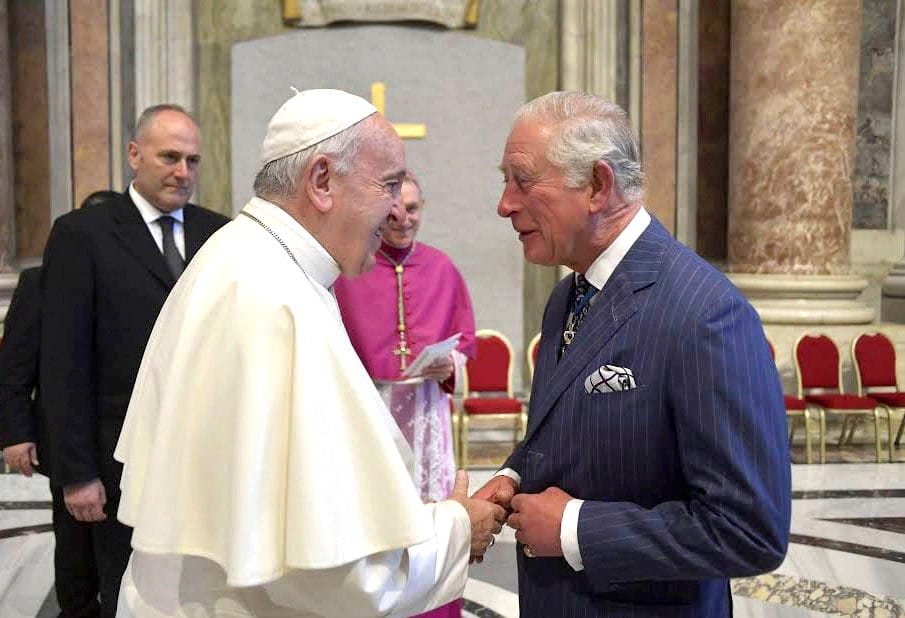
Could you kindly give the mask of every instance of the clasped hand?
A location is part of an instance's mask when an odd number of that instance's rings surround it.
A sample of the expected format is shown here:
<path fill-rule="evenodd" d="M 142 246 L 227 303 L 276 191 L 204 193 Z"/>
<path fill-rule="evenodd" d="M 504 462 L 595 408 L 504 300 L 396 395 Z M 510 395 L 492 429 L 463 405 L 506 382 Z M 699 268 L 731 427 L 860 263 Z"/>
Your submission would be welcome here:
<path fill-rule="evenodd" d="M 451 499 L 457 501 L 466 509 L 471 523 L 471 531 L 470 562 L 479 561 L 488 548 L 493 544 L 495 535 L 501 531 L 507 515 L 506 510 L 501 506 L 490 501 L 473 498 L 468 498 L 468 476 L 464 470 L 458 470 Z"/>
<path fill-rule="evenodd" d="M 530 548 L 530 555 L 541 557 L 558 557 L 563 555 L 561 543 L 561 530 L 563 514 L 567 503 L 573 497 L 557 487 L 549 487 L 539 494 L 519 493 L 515 481 L 508 476 L 499 475 L 494 477 L 475 493 L 473 498 L 491 501 L 503 507 L 509 512 L 507 524 L 516 531 L 515 537 L 518 542 Z"/>

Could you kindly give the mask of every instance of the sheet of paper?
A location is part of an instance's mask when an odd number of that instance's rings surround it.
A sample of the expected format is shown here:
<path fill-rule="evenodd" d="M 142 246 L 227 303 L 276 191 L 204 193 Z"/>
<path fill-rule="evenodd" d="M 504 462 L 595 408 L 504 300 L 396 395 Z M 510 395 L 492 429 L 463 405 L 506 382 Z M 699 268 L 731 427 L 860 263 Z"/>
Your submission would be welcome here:
<path fill-rule="evenodd" d="M 419 375 L 423 370 L 437 361 L 449 355 L 455 348 L 461 336 L 461 333 L 457 333 L 445 340 L 426 346 L 408 368 L 403 373 L 403 377 L 411 377 Z"/>

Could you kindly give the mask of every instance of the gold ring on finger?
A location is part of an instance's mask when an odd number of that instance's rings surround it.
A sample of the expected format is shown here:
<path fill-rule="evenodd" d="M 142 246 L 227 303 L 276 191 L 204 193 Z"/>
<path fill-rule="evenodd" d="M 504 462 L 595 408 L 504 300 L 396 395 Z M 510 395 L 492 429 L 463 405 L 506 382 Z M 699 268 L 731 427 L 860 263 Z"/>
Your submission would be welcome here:
<path fill-rule="evenodd" d="M 524 555 L 528 558 L 535 558 L 536 556 L 531 550 L 529 546 L 528 545 L 524 545 L 523 547 L 523 551 Z"/>

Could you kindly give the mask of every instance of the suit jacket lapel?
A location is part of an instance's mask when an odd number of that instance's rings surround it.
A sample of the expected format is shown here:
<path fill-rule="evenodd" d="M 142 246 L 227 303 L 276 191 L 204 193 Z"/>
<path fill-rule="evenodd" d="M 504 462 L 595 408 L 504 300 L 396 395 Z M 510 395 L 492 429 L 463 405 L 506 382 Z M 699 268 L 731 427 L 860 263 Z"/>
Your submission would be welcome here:
<path fill-rule="evenodd" d="M 539 400 L 532 397 L 528 428 L 525 439 L 529 439 L 539 426 L 556 401 L 571 384 L 599 349 L 607 343 L 617 331 L 636 311 L 633 293 L 626 276 L 617 272 L 610 279 L 600 293 L 601 297 L 591 308 L 583 320 L 573 343 L 557 363 L 556 358 L 561 343 L 564 317 L 555 322 L 552 313 L 543 331 L 542 342 L 544 367 L 538 366 L 541 376 L 547 376 L 538 392 Z M 567 292 L 566 301 L 570 298 Z"/>
<path fill-rule="evenodd" d="M 175 279 L 167 267 L 162 254 L 151 235 L 145 222 L 137 208 L 126 192 L 122 199 L 117 202 L 114 217 L 115 224 L 114 229 L 115 234 L 126 250 L 134 256 L 153 275 L 163 283 L 167 288 L 171 288 L 175 283 Z"/>
<path fill-rule="evenodd" d="M 542 333 L 532 384 L 531 402 L 538 401 L 543 398 L 551 375 L 558 361 L 558 350 L 561 340 L 561 333 L 571 299 L 572 286 L 567 277 L 556 286 L 551 296 L 541 329 Z M 535 407 L 531 405 L 532 413 Z"/>
<path fill-rule="evenodd" d="M 667 247 L 672 241 L 668 233 L 653 217 L 651 222 L 617 267 L 613 274 L 599 293 L 599 297 L 583 320 L 574 341 L 558 363 L 557 356 L 572 290 L 571 282 L 560 283 L 552 295 L 542 329 L 541 345 L 532 392 L 526 441 L 532 436 L 564 391 L 573 384 L 594 356 L 636 312 L 638 308 L 634 293 L 655 283 Z"/>

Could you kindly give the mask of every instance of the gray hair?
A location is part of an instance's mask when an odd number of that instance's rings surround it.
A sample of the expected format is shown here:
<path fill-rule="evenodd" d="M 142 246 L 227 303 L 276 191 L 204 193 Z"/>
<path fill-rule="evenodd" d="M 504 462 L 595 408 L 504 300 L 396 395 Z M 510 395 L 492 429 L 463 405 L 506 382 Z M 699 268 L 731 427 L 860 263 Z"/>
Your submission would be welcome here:
<path fill-rule="evenodd" d="M 147 108 L 142 112 L 137 121 L 132 136 L 132 141 L 137 141 L 142 134 L 160 113 L 168 111 L 180 113 L 187 117 L 197 126 L 197 123 L 192 115 L 186 109 L 179 105 L 167 103 L 152 106 Z"/>
<path fill-rule="evenodd" d="M 640 161 L 638 145 L 627 116 L 622 108 L 595 95 L 577 92 L 551 92 L 524 104 L 515 115 L 514 124 L 524 120 L 538 121 L 551 127 L 552 133 L 546 152 L 547 160 L 564 172 L 567 188 L 579 188 L 589 183 L 594 162 L 601 160 L 608 164 L 613 171 L 617 190 L 625 199 L 636 199 L 642 196 L 644 179 Z"/>
<path fill-rule="evenodd" d="M 408 182 L 414 185 L 418 190 L 420 199 L 423 203 L 424 200 L 422 188 L 419 180 L 412 170 L 410 168 L 406 168 L 403 183 Z"/>
<path fill-rule="evenodd" d="M 269 162 L 257 173 L 253 186 L 254 192 L 257 197 L 271 201 L 275 199 L 291 199 L 298 191 L 298 177 L 315 156 L 322 154 L 328 156 L 333 162 L 335 171 L 343 177 L 352 171 L 353 163 L 362 145 L 371 135 L 370 123 L 367 122 L 371 115 L 339 133 L 303 150 Z"/>

